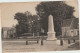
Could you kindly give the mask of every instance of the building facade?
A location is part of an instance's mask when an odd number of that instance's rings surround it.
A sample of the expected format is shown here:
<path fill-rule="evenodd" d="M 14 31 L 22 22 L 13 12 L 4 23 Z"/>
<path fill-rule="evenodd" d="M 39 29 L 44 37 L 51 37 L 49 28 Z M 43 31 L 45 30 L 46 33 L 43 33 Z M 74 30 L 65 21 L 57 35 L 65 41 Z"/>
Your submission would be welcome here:
<path fill-rule="evenodd" d="M 69 37 L 67 36 L 72 37 L 79 36 L 79 19 L 78 18 L 75 18 L 71 19 L 63 20 L 62 27 L 62 36 L 65 37 Z"/>
<path fill-rule="evenodd" d="M 15 27 L 10 28 L 12 27 L 2 27 L 2 39 L 13 38 L 15 37 L 16 31 Z"/>

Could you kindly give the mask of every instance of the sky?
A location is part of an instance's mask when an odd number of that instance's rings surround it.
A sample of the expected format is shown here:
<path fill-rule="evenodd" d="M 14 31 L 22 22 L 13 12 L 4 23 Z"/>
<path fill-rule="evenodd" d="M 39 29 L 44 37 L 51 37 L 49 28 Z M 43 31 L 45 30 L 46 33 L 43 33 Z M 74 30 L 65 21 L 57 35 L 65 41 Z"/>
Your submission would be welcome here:
<path fill-rule="evenodd" d="M 12 26 L 17 24 L 17 20 L 14 19 L 14 17 L 15 13 L 19 12 L 23 12 L 23 13 L 27 11 L 28 11 L 34 15 L 36 14 L 36 12 L 35 7 L 41 2 L 24 2 L 22 3 L 6 3 L 0 4 L 1 12 L 1 26 L 4 27 L 12 27 Z M 78 18 L 79 17 L 78 6 L 78 2 L 76 1 L 66 1 L 66 5 L 67 4 L 76 8 L 74 10 L 76 11 L 72 14 L 74 14 L 74 16 Z"/>

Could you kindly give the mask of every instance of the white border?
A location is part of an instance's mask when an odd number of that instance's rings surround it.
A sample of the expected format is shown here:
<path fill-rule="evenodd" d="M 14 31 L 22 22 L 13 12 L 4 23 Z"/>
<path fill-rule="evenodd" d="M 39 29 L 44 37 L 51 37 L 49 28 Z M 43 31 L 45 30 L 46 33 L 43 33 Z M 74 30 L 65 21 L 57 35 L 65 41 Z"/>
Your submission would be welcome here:
<path fill-rule="evenodd" d="M 61 1 L 61 0 L 0 0 L 0 3 L 3 3 L 4 2 L 5 3 L 5 2 L 35 2 L 35 1 Z M 75 51 L 73 50 L 73 51 L 53 51 L 53 52 L 44 52 L 44 53 L 79 53 L 80 52 L 80 50 L 77 50 Z M 2 53 L 2 44 L 1 44 L 1 38 L 0 38 L 0 53 Z M 1 37 L 1 17 L 0 17 L 0 37 Z M 79 1 L 79 9 L 80 9 L 80 0 L 78 0 Z M 23 53 L 23 52 L 16 52 L 16 53 Z M 43 52 L 36 52 L 36 53 L 43 53 Z M 0 16 L 1 16 L 1 10 L 0 10 Z M 79 14 L 80 14 L 80 10 L 79 10 Z M 35 52 L 31 52 L 31 53 L 35 53 Z M 30 53 L 30 52 L 27 52 L 27 53 Z M 15 53 L 14 51 L 13 53 Z M 24 53 L 26 53 L 25 51 Z M 80 15 L 79 16 L 80 17 Z M 80 24 L 80 22 L 79 23 Z M 64 0 L 63 1 L 64 1 Z M 68 0 L 67 0 L 68 1 Z M 69 0 L 70 1 L 70 0 Z M 80 20 L 80 19 L 79 19 Z M 80 26 L 80 25 L 79 25 Z M 80 30 L 80 29 L 79 30 Z M 12 52 L 11 52 L 12 53 Z"/>
<path fill-rule="evenodd" d="M 64 0 L 0 0 L 1 3 L 6 2 L 35 2 L 46 1 L 66 1 Z M 73 1 L 71 0 L 65 0 L 68 1 Z"/>

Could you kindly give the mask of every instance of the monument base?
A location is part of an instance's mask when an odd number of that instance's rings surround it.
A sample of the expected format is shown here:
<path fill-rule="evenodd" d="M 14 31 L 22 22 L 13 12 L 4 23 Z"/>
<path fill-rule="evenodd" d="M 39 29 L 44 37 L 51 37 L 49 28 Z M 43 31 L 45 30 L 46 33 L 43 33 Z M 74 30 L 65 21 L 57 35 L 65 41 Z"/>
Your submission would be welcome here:
<path fill-rule="evenodd" d="M 55 36 L 55 32 L 48 32 L 48 34 L 47 32 L 48 36 L 47 40 L 57 40 L 57 38 Z"/>

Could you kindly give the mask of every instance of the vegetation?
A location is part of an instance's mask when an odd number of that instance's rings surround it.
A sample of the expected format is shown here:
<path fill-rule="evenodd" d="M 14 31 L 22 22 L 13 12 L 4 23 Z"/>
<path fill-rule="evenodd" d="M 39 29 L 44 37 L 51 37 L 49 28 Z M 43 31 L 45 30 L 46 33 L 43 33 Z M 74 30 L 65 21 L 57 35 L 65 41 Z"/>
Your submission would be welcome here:
<path fill-rule="evenodd" d="M 17 23 L 16 28 L 17 36 L 21 36 L 21 34 L 28 33 L 35 33 L 39 31 L 40 30 L 40 26 L 38 25 L 40 25 L 38 21 L 40 21 L 38 19 L 40 18 L 36 15 L 31 15 L 31 13 L 27 11 L 28 12 L 22 13 L 19 12 L 15 14 L 14 19 L 16 19 L 18 21 L 18 25 Z"/>
<path fill-rule="evenodd" d="M 33 33 L 40 32 L 40 28 L 43 28 L 45 32 L 45 34 L 48 30 L 48 17 L 50 14 L 53 15 L 54 23 L 54 27 L 56 34 L 57 35 L 61 35 L 61 28 L 62 26 L 61 25 L 63 20 L 72 18 L 76 18 L 73 16 L 74 8 L 74 7 L 68 5 L 64 2 L 60 1 L 55 1 L 53 2 L 42 2 L 38 5 L 36 7 L 37 15 L 32 15 L 30 12 L 26 11 L 25 13 L 21 13 L 19 12 L 15 14 L 14 19 L 15 19 L 19 22 L 18 23 L 16 26 L 16 31 L 18 35 L 26 33 Z"/>
<path fill-rule="evenodd" d="M 41 24 L 41 26 L 45 31 L 46 33 L 48 30 L 48 17 L 50 14 L 53 15 L 54 21 L 54 27 L 56 34 L 56 35 L 60 35 L 61 33 L 61 24 L 64 19 L 67 19 L 74 18 L 73 14 L 74 10 L 74 7 L 68 5 L 64 2 L 60 1 L 56 1 L 52 2 L 53 1 L 49 2 L 41 2 L 38 6 L 37 4 L 36 10 L 38 15 L 40 16 L 42 26 Z"/>

